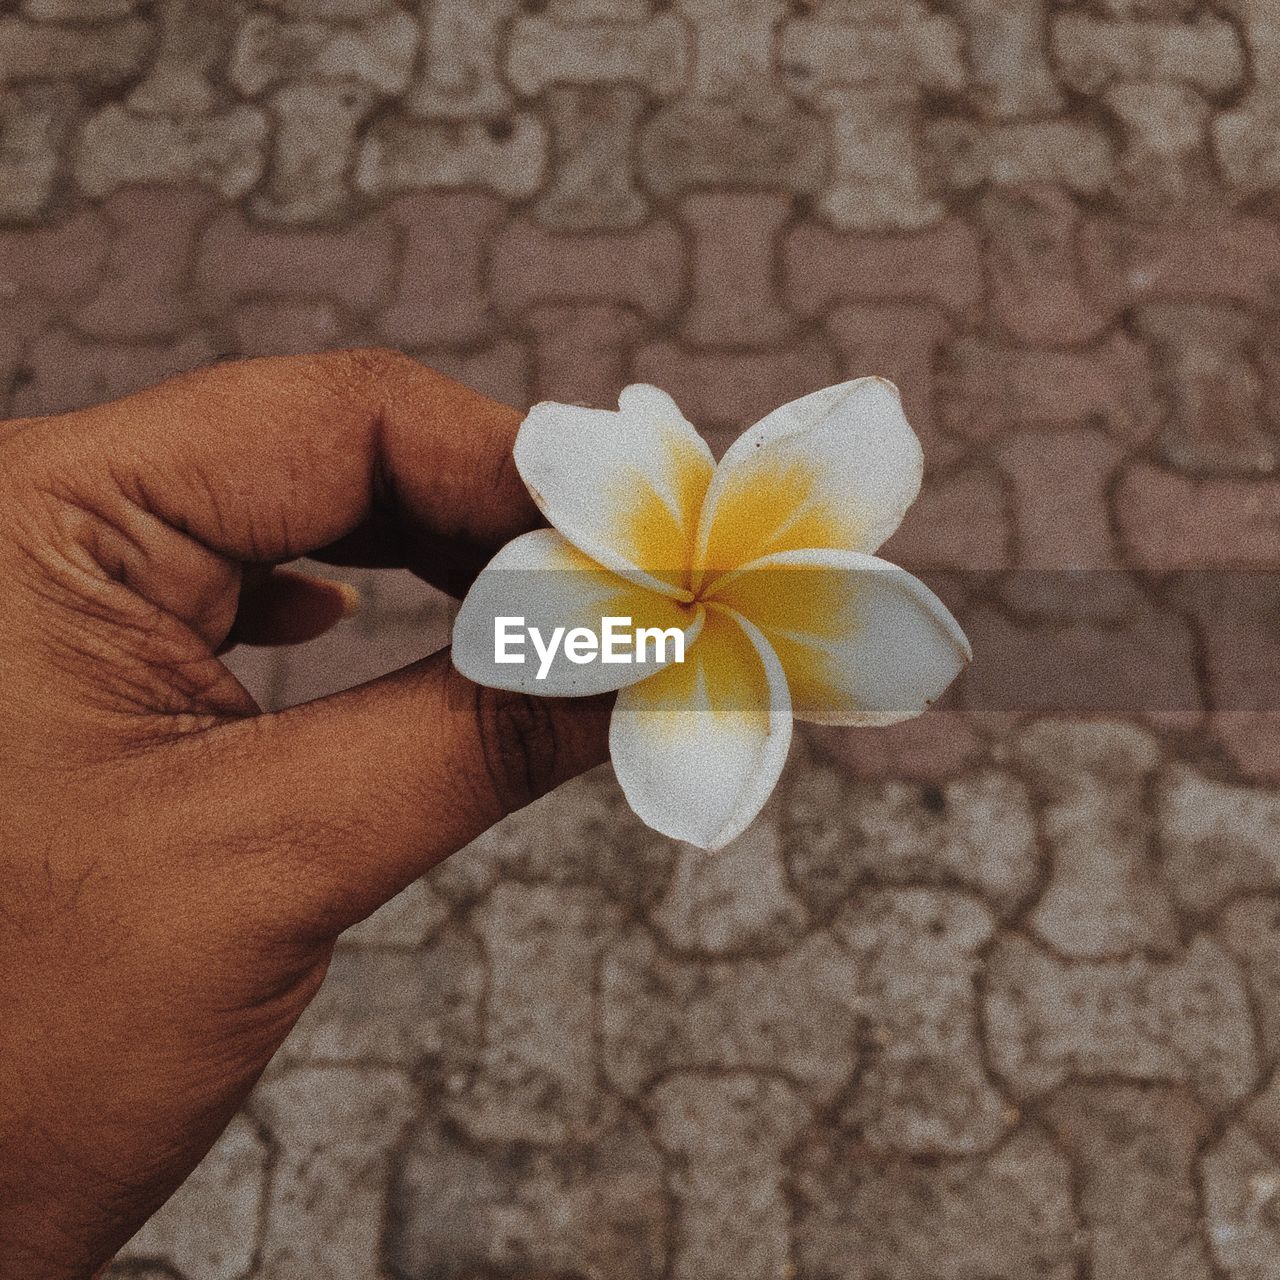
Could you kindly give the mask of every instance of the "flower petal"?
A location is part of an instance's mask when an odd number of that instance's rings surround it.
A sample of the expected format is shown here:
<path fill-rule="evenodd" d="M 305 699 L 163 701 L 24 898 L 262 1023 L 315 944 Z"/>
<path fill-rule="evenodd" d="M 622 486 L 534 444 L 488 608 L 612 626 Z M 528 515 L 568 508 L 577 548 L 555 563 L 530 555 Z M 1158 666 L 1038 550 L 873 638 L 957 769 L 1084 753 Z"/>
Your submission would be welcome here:
<path fill-rule="evenodd" d="M 457 670 L 474 682 L 491 687 L 550 696 L 584 696 L 618 689 L 662 670 L 654 644 L 646 647 L 647 662 L 573 662 L 560 643 L 540 679 L 541 658 L 529 637 L 508 651 L 523 654 L 524 662 L 498 663 L 494 650 L 497 618 L 522 618 L 526 627 L 536 627 L 546 644 L 556 628 L 586 627 L 599 637 L 604 617 L 630 618 L 635 627 L 678 628 L 684 632 L 687 655 L 702 625 L 703 609 L 647 590 L 601 567 L 554 530 L 544 529 L 525 534 L 505 546 L 475 580 L 462 605 L 454 626 L 452 657 Z M 666 645 L 666 662 L 674 658 L 675 644 Z"/>
<path fill-rule="evenodd" d="M 890 724 L 918 715 L 943 692 L 971 658 L 971 648 L 956 620 L 932 591 L 911 574 L 876 557 L 848 551 L 808 550 L 781 553 L 762 559 L 714 582 L 706 601 L 727 604 L 753 621 L 768 639 L 786 673 L 797 719 L 847 725 Z"/>
<path fill-rule="evenodd" d="M 520 427 L 514 450 L 516 466 L 543 514 L 566 538 L 599 563 L 667 595 L 686 598 L 699 511 L 715 465 L 710 450 L 666 393 L 643 384 L 626 387 L 619 397 L 619 411 L 596 410 L 551 402 L 535 404 Z"/>
<path fill-rule="evenodd" d="M 882 378 L 862 378 L 809 394 L 774 411 L 738 438 L 725 454 L 710 485 L 699 524 L 693 584 L 696 590 L 703 578 L 778 552 L 810 548 L 846 549 L 871 553 L 894 531 L 919 490 L 924 462 L 920 444 L 905 418 L 896 386 Z"/>
<path fill-rule="evenodd" d="M 778 779 L 791 740 L 792 712 L 785 678 L 775 653 L 754 625 L 725 608 L 708 609 L 703 630 L 682 664 L 672 666 L 620 693 L 611 720 L 610 747 L 616 775 L 632 808 L 649 825 L 664 834 L 707 849 L 718 849 L 741 833 L 762 808 Z"/>

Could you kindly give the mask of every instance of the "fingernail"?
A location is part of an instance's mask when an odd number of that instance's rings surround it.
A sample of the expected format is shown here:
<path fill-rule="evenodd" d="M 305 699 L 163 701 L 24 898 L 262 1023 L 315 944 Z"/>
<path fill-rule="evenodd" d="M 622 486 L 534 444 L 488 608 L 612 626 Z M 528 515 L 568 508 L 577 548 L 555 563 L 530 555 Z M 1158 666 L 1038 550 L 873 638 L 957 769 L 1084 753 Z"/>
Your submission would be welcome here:
<path fill-rule="evenodd" d="M 334 588 L 340 596 L 342 601 L 342 619 L 353 617 L 359 610 L 361 605 L 361 594 L 358 588 L 351 584 L 346 582 L 324 579 L 326 583 Z"/>

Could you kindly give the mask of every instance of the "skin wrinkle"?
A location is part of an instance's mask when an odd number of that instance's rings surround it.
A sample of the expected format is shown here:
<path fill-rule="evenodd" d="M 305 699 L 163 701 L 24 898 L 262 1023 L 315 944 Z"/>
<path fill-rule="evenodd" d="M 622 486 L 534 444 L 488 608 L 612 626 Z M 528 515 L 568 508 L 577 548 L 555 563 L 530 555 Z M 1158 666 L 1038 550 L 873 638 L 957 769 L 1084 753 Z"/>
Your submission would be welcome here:
<path fill-rule="evenodd" d="M 338 935 L 518 804 L 604 758 L 608 697 L 575 704 L 493 698 L 466 685 L 442 652 L 358 689 L 283 713 L 263 715 L 212 652 L 239 610 L 245 554 L 274 564 L 366 524 L 388 533 L 387 561 L 402 564 L 467 541 L 471 557 L 516 533 L 530 506 L 524 493 L 494 491 L 493 476 L 517 477 L 494 457 L 509 452 L 517 415 L 400 356 L 339 356 L 224 365 L 64 422 L 0 437 L 0 468 L 15 516 L 0 533 L 0 562 L 13 566 L 0 608 L 0 854 L 7 883 L 0 949 L 8 996 L 0 1043 L 0 1272 L 80 1279 L 111 1255 L 184 1178 L 220 1132 L 319 986 Z M 75 478 L 66 500 L 47 497 L 49 475 Z M 189 552 L 211 577 L 190 595 Z M 271 577 L 252 574 L 252 590 L 269 590 Z M 252 418 L 251 439 L 234 429 Z"/>

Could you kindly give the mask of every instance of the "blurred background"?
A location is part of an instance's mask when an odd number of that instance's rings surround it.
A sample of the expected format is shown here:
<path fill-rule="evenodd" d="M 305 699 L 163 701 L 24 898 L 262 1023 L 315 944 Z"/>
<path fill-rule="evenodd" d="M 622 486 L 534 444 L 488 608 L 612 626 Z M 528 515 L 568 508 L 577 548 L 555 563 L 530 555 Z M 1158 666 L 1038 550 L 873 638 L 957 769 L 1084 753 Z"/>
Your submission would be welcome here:
<path fill-rule="evenodd" d="M 920 572 L 954 603 L 979 656 L 944 708 L 891 731 L 804 731 L 766 816 L 722 854 L 706 855 L 655 836 L 631 816 L 605 768 L 506 822 L 343 938 L 326 984 L 244 1110 L 180 1193 L 127 1247 L 110 1275 L 187 1280 L 1030 1280 L 1272 1280 L 1280 1271 L 1280 887 L 1280 432 L 1280 7 L 1271 0 L 426 0 L 0 0 L 0 408 L 25 416 L 92 404 L 215 359 L 370 343 L 396 346 L 517 407 L 546 397 L 609 407 L 630 379 L 661 384 L 717 447 L 777 403 L 846 377 L 875 372 L 897 380 L 927 453 L 925 492 L 885 555 Z M 321 641 L 277 654 L 239 650 L 230 661 L 266 707 L 304 701 L 404 664 L 447 641 L 451 605 L 404 575 L 355 575 L 364 610 Z"/>

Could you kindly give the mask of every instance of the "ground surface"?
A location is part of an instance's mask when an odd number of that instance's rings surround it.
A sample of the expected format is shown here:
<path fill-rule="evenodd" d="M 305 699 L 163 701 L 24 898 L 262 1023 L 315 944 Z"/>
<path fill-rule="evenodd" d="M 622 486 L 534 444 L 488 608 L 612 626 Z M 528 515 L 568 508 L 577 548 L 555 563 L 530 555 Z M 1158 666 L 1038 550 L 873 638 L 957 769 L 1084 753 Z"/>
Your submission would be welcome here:
<path fill-rule="evenodd" d="M 374 341 L 399 346 L 518 406 L 549 397 L 606 405 L 629 378 L 658 381 L 716 441 L 782 400 L 853 373 L 878 372 L 899 380 L 930 460 L 926 492 L 890 552 L 948 586 L 980 655 L 953 707 L 895 731 L 807 736 L 764 820 L 714 859 L 652 836 L 629 816 L 605 770 L 509 822 L 346 937 L 323 991 L 244 1111 L 182 1192 L 128 1247 L 113 1275 L 440 1280 L 1023 1280 L 1269 1280 L 1280 1275 L 1280 735 L 1275 588 L 1228 571 L 1280 566 L 1280 7 L 1271 0 L 846 0 L 842 2 L 265 0 L 255 7 L 190 0 L 6 0 L 0 17 L 0 398 L 21 415 L 92 403 L 212 358 Z M 363 616 L 287 658 L 237 655 L 238 670 L 269 706 L 308 698 L 417 657 L 447 635 L 447 610 L 410 582 L 369 586 Z M 1203 570 L 1174 588 L 1090 572 L 972 581 L 971 570 Z"/>

